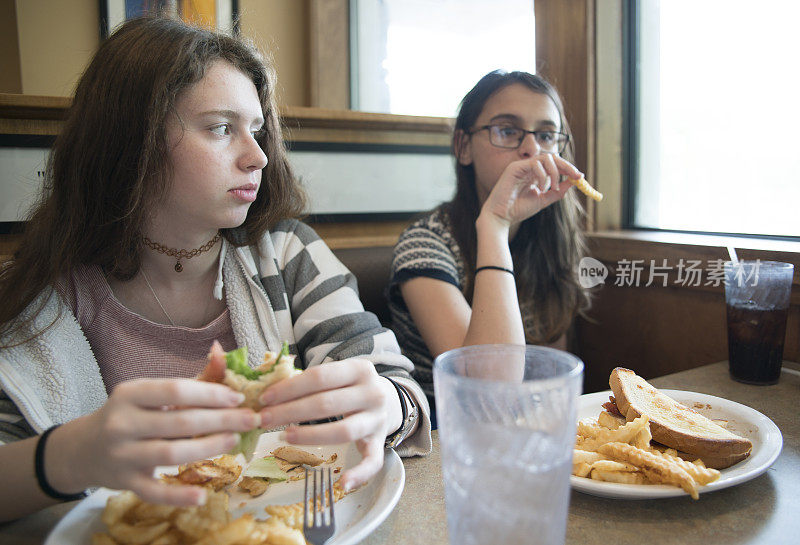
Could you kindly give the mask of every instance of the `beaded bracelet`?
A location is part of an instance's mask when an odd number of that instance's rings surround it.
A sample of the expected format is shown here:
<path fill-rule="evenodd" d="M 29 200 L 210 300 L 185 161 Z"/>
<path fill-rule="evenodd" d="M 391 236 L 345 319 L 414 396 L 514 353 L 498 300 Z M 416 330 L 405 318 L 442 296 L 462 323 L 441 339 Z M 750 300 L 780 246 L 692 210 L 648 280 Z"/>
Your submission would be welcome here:
<path fill-rule="evenodd" d="M 35 475 L 39 486 L 43 493 L 51 498 L 65 502 L 78 500 L 86 497 L 86 492 L 82 492 L 75 494 L 64 494 L 54 489 L 47 480 L 44 468 L 44 453 L 46 442 L 51 432 L 58 428 L 58 425 L 54 425 L 41 434 L 37 442 L 34 461 L 35 465 Z"/>
<path fill-rule="evenodd" d="M 482 266 L 475 269 L 475 274 L 483 270 L 497 270 L 506 272 L 512 275 L 513 276 L 514 275 L 514 271 L 510 269 L 498 266 L 488 265 L 484 266 Z"/>

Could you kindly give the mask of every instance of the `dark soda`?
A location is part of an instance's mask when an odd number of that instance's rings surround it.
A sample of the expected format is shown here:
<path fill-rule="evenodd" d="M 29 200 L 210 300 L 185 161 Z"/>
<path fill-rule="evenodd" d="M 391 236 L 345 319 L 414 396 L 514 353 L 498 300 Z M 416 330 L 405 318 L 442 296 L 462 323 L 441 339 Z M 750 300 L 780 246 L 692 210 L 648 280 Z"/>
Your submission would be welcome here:
<path fill-rule="evenodd" d="M 731 377 L 737 381 L 753 384 L 774 384 L 778 382 L 781 370 L 788 309 L 767 309 L 759 308 L 754 305 L 738 304 L 727 306 L 728 341 L 729 353 L 729 369 Z"/>

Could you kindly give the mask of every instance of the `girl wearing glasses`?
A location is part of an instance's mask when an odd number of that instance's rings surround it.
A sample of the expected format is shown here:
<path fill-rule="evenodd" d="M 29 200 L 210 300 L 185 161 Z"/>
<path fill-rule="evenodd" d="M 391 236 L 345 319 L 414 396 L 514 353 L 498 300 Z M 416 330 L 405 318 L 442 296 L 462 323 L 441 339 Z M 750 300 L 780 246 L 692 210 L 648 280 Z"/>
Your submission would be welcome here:
<path fill-rule="evenodd" d="M 392 324 L 405 353 L 415 364 L 415 375 L 433 404 L 432 360 L 447 350 L 467 345 L 500 343 L 549 345 L 563 349 L 567 348 L 566 334 L 575 315 L 589 307 L 589 295 L 578 283 L 576 269 L 584 251 L 584 239 L 580 227 L 581 208 L 570 186 L 583 175 L 571 162 L 570 135 L 560 98 L 554 88 L 542 78 L 523 72 L 494 71 L 484 76 L 463 99 L 453 135 L 452 147 L 456 162 L 456 196 L 405 230 L 395 247 L 389 296 Z"/>

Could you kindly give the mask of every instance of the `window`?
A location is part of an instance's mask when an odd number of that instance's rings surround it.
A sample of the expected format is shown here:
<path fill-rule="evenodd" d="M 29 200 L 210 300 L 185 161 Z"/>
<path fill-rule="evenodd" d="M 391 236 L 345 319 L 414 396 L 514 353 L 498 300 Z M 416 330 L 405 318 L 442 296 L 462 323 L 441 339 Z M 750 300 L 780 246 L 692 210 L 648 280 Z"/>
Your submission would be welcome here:
<path fill-rule="evenodd" d="M 535 71 L 535 37 L 533 0 L 370 0 L 353 0 L 351 4 L 351 25 L 352 108 L 356 110 L 400 114 L 452 117 L 456 114 L 460 100 L 484 74 L 496 69 Z"/>
<path fill-rule="evenodd" d="M 793 64 L 800 3 L 777 0 L 748 1 L 740 0 L 648 0 L 634 3 L 631 21 L 635 27 L 633 55 L 638 70 L 634 71 L 637 133 L 632 141 L 632 227 L 758 235 L 800 236 L 799 208 L 800 198 L 800 157 L 797 134 L 800 129 L 800 113 Z"/>

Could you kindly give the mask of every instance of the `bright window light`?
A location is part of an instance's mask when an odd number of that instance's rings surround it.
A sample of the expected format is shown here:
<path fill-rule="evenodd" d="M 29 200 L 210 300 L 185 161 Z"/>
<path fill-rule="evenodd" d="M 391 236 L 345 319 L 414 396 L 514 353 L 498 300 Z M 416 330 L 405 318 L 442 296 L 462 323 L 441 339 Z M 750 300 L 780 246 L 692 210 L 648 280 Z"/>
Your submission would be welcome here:
<path fill-rule="evenodd" d="M 740 0 L 651 0 L 640 2 L 639 105 L 638 179 L 634 212 L 634 225 L 663 229 L 786 236 L 800 236 L 797 204 L 800 200 L 800 156 L 797 135 L 800 128 L 796 73 L 790 66 L 796 50 L 797 22 L 800 18 L 800 3 L 777 0 L 748 1 Z"/>
<path fill-rule="evenodd" d="M 535 35 L 533 1 L 528 0 L 359 0 L 354 3 L 353 17 L 355 33 L 353 57 L 353 87 L 354 109 L 384 113 L 454 117 L 463 96 L 485 74 L 496 69 L 535 71 Z"/>

